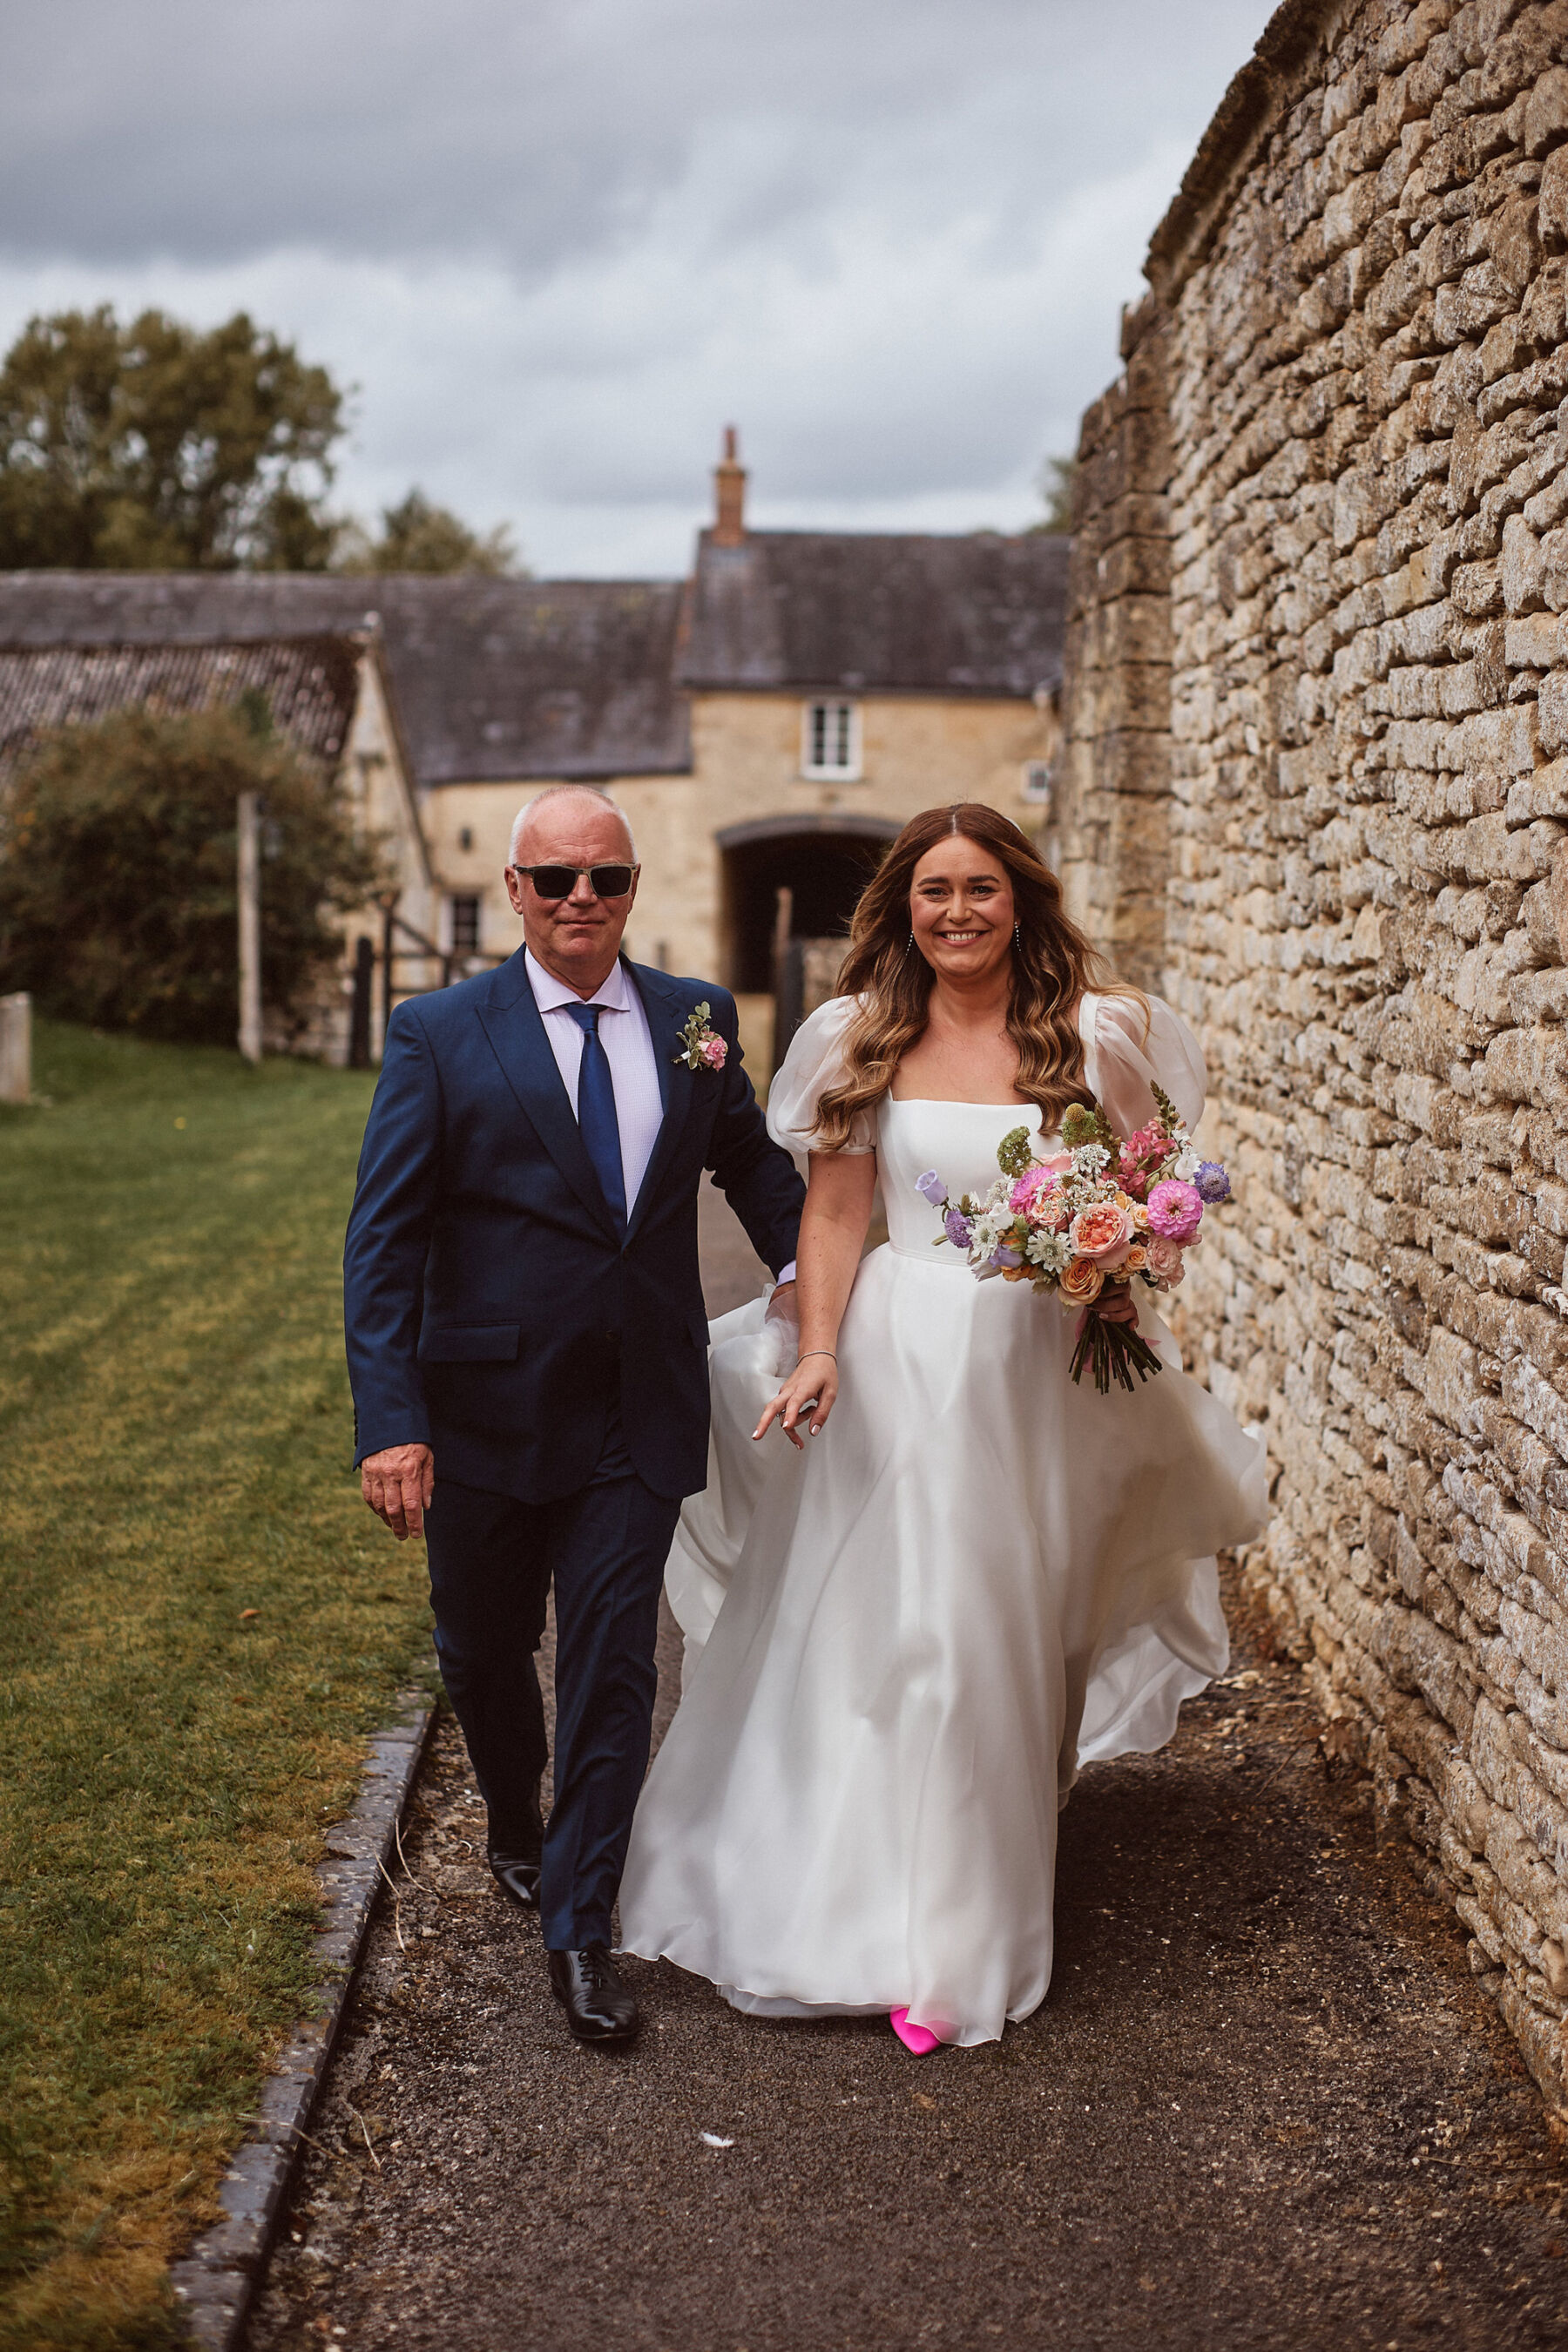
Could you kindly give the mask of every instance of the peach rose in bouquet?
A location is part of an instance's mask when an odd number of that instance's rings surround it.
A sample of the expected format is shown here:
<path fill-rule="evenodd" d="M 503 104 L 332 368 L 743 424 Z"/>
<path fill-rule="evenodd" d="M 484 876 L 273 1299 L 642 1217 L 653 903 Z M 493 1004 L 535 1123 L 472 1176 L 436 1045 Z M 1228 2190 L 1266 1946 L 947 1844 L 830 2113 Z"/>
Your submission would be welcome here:
<path fill-rule="evenodd" d="M 1104 1286 L 1105 1276 L 1102 1267 L 1093 1260 L 1080 1256 L 1070 1261 L 1057 1278 L 1058 1294 L 1065 1304 L 1087 1307 L 1098 1299 Z"/>

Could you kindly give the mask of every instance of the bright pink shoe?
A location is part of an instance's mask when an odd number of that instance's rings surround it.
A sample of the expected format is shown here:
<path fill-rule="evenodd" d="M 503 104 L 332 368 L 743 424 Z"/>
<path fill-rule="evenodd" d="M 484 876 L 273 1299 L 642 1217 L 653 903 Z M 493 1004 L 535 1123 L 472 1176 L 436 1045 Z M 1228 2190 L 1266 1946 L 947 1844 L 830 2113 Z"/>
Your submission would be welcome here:
<path fill-rule="evenodd" d="M 911 2053 L 919 2055 L 930 2054 L 942 2046 L 939 2037 L 924 2027 L 910 2021 L 908 2006 L 890 2011 L 889 2021 L 896 2035 Z"/>

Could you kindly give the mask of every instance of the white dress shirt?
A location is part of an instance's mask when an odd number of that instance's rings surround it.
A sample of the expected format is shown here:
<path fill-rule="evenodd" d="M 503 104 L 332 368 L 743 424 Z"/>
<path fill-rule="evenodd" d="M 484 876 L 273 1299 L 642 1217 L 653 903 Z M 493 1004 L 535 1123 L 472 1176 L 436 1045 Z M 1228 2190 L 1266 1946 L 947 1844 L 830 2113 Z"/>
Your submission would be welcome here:
<path fill-rule="evenodd" d="M 663 1105 L 654 1046 L 640 994 L 618 960 L 599 989 L 586 1001 L 547 971 L 525 948 L 525 969 L 569 1101 L 576 1116 L 584 1033 L 568 1008 L 585 1003 L 601 1007 L 599 1031 L 612 1077 L 621 1149 L 624 1184 L 629 1221 L 664 1118 Z M 794 1280 L 795 1268 L 793 1260 L 777 1277 L 781 1284 Z"/>
<path fill-rule="evenodd" d="M 663 1105 L 653 1043 L 640 996 L 619 960 L 593 996 L 585 1001 L 565 983 L 554 978 L 525 949 L 525 968 L 572 1109 L 576 1113 L 584 1033 L 568 1008 L 587 1003 L 601 1008 L 599 1032 L 613 1081 L 628 1220 L 632 1213 L 662 1125 Z"/>

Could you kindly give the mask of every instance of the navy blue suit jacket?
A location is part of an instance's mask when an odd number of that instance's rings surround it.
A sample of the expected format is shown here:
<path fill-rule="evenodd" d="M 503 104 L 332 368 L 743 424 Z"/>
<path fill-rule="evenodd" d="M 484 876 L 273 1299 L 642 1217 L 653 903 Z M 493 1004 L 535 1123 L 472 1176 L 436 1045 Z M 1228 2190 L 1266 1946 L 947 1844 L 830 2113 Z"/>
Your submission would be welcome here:
<path fill-rule="evenodd" d="M 439 1476 L 539 1503 L 575 1491 L 590 1478 L 603 1448 L 608 1403 L 618 1394 L 629 1457 L 645 1485 L 670 1499 L 699 1490 L 706 1481 L 708 1422 L 707 1324 L 698 1263 L 697 1188 L 710 1169 L 774 1274 L 795 1255 L 804 1189 L 791 1160 L 772 1142 L 742 1063 L 733 999 L 720 988 L 626 963 L 646 1010 L 664 1097 L 663 1125 L 622 1242 L 589 1159 L 527 977 L 521 949 L 498 971 L 406 1002 L 394 1011 L 363 1142 L 345 1248 L 345 1331 L 356 1422 L 356 1458 L 404 1443 L 431 1445 Z M 730 1050 L 723 1070 L 693 1072 L 679 1061 L 681 1029 L 701 1000 Z"/>

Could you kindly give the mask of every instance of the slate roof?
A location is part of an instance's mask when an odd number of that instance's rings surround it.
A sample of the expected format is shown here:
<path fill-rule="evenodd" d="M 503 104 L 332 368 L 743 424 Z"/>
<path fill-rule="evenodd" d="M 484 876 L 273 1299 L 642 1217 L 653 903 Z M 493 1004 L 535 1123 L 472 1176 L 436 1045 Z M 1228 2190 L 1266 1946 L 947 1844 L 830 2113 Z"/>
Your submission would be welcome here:
<path fill-rule="evenodd" d="M 543 582 L 419 575 L 347 577 L 317 574 L 31 572 L 0 573 L 0 656 L 70 647 L 76 663 L 28 673 L 27 695 L 64 697 L 71 716 L 89 716 L 131 672 L 113 666 L 142 654 L 147 689 L 177 700 L 216 693 L 216 672 L 189 667 L 197 650 L 233 661 L 241 647 L 276 669 L 288 646 L 343 642 L 377 630 L 413 779 L 422 788 L 459 781 L 568 779 L 690 772 L 689 688 L 830 688 L 1026 697 L 1061 682 L 1068 541 L 1065 538 L 761 531 L 729 548 L 702 534 L 690 582 Z"/>
<path fill-rule="evenodd" d="M 308 574 L 126 574 L 42 572 L 0 574 L 0 647 L 175 646 L 379 628 L 401 728 L 416 783 L 540 778 L 589 778 L 689 771 L 689 709 L 674 681 L 674 649 L 683 589 L 679 583 L 542 582 L 415 575 L 346 578 Z"/>
<path fill-rule="evenodd" d="M 65 724 L 96 720 L 118 709 L 152 701 L 177 710 L 204 709 L 232 702 L 249 688 L 266 693 L 276 725 L 304 752 L 334 766 L 352 718 L 363 639 L 320 635 L 236 645 L 101 646 L 58 646 L 34 649 L 0 648 L 0 782 L 38 731 Z"/>
<path fill-rule="evenodd" d="M 751 530 L 741 546 L 721 546 L 704 530 L 689 594 L 677 675 L 689 687 L 884 689 L 1024 697 L 1061 684 L 1069 539 L 1052 534 L 952 536 Z"/>

